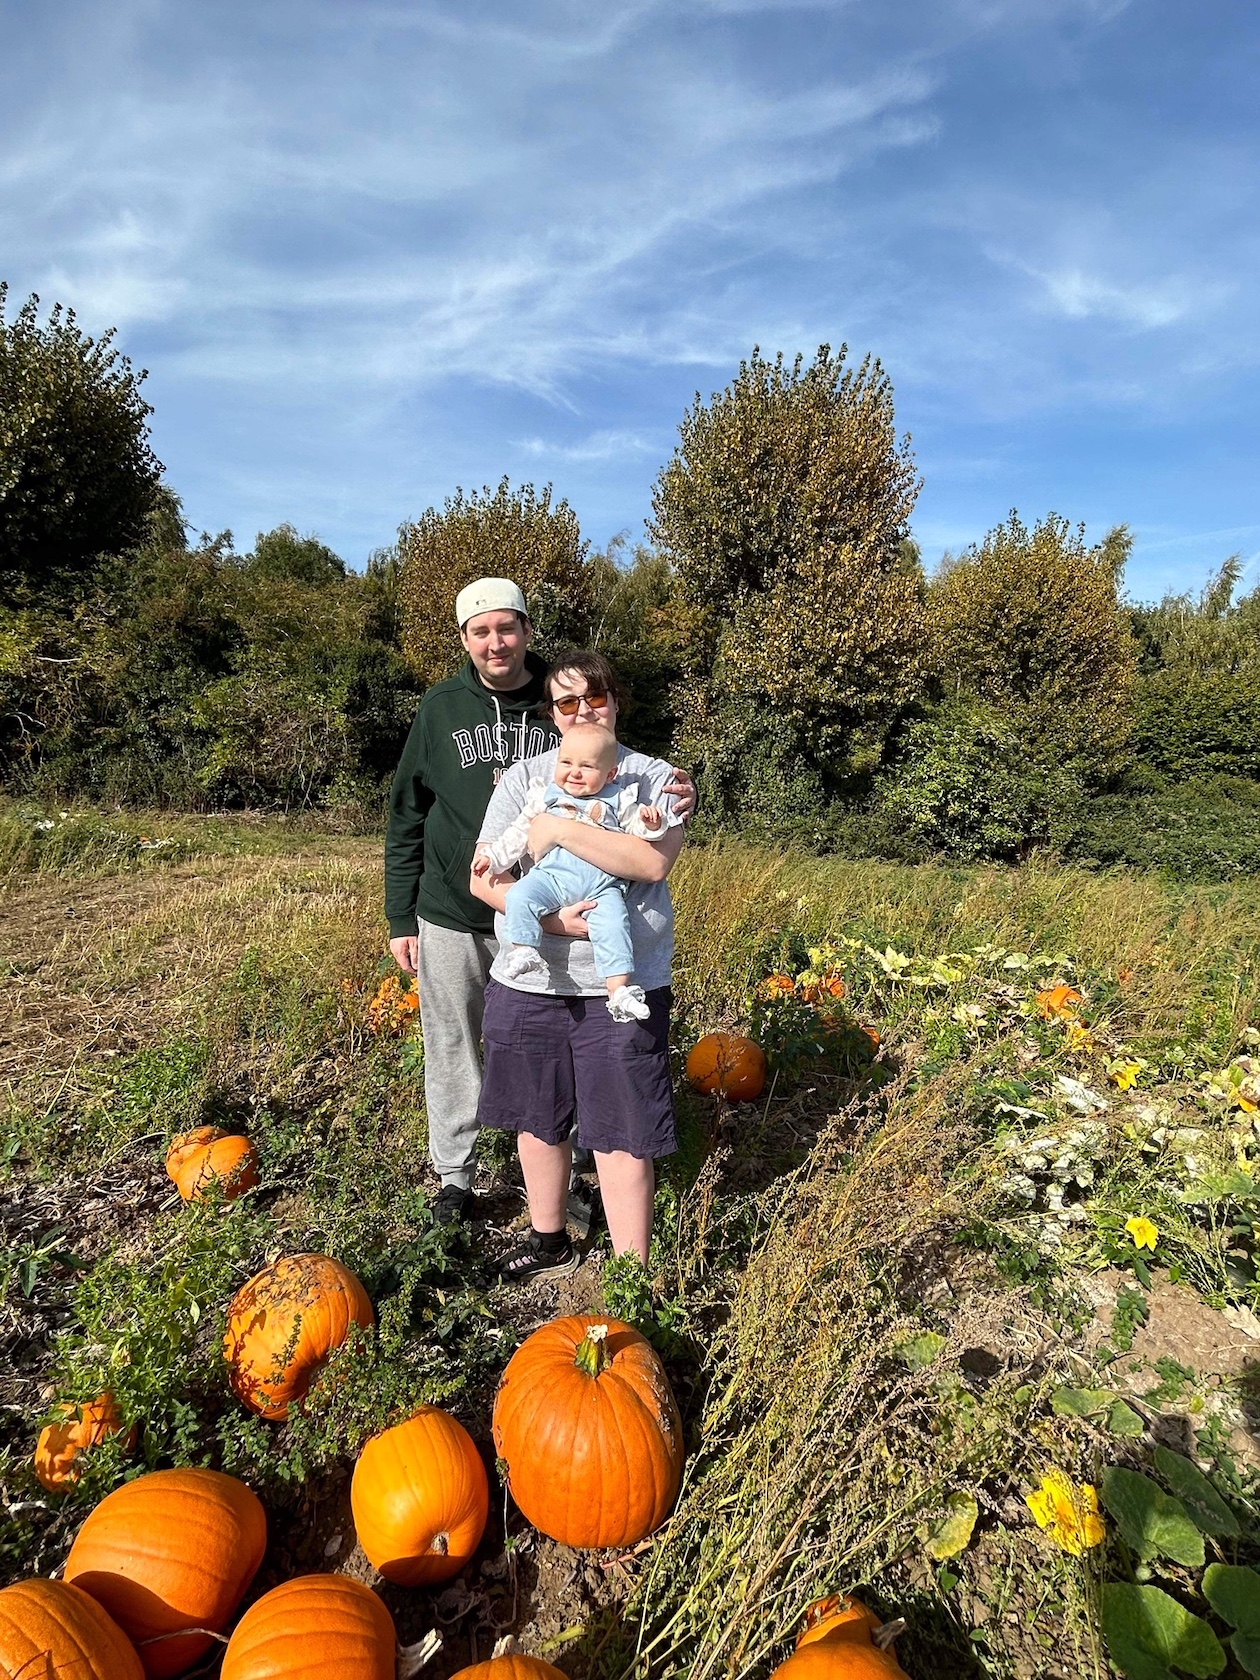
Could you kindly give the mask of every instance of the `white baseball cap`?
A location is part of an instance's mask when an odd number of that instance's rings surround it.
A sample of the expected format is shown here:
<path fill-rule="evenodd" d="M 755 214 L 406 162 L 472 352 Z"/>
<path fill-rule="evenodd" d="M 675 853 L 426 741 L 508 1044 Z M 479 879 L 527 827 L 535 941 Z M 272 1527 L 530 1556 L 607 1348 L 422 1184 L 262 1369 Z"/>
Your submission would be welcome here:
<path fill-rule="evenodd" d="M 507 610 L 528 616 L 524 594 L 516 583 L 504 578 L 484 577 L 468 585 L 459 592 L 456 599 L 456 618 L 461 630 L 472 617 L 488 611 Z"/>

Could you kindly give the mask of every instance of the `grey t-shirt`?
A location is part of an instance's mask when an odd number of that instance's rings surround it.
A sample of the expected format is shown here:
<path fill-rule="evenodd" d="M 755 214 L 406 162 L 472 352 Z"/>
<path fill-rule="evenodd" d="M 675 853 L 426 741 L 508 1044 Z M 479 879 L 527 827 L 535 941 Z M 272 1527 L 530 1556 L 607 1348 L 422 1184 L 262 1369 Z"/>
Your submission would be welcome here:
<path fill-rule="evenodd" d="M 625 896 L 635 960 L 633 980 L 647 991 L 670 984 L 675 919 L 668 884 L 629 881 Z M 508 980 L 502 972 L 506 940 L 502 913 L 494 919 L 501 952 L 491 969 L 492 977 L 515 990 L 557 995 L 604 996 L 607 987 L 596 973 L 593 949 L 589 939 L 543 933 L 539 949 L 547 970 Z M 523 809 L 531 778 L 551 784 L 559 752 L 554 750 L 514 765 L 505 772 L 492 795 L 478 839 L 484 841 L 497 839 Z M 665 813 L 666 828 L 681 824 L 662 788 L 673 779 L 672 765 L 622 747 L 619 751 L 618 774 L 609 787 L 610 795 L 634 787 L 640 804 L 655 804 Z M 521 864 L 522 874 L 530 867 L 528 854 Z"/>

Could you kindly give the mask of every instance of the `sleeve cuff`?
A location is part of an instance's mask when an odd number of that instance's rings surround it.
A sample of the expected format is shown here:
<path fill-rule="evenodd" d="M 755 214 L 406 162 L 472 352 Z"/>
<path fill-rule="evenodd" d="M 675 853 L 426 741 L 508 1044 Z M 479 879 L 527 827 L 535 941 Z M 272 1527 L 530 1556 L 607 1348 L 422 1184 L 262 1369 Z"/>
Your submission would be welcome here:
<path fill-rule="evenodd" d="M 389 935 L 390 939 L 416 936 L 418 932 L 418 920 L 414 914 L 409 917 L 394 919 L 389 919 Z"/>

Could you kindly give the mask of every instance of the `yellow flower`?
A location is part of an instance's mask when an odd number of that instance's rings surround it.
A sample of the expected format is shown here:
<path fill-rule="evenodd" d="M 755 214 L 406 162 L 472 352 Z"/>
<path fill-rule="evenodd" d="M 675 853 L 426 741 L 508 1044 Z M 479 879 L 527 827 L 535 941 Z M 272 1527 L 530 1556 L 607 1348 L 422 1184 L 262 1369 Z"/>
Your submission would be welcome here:
<path fill-rule="evenodd" d="M 1066 1046 L 1069 1051 L 1078 1051 L 1087 1052 L 1095 1049 L 1095 1040 L 1089 1029 L 1078 1022 L 1069 1019 L 1066 1024 Z"/>
<path fill-rule="evenodd" d="M 1260 1110 L 1260 1104 L 1250 1098 L 1239 1091 L 1236 1098 L 1239 1108 L 1245 1113 L 1255 1113 Z"/>
<path fill-rule="evenodd" d="M 1110 1076 L 1115 1085 L 1121 1090 L 1129 1090 L 1135 1086 L 1142 1071 L 1142 1065 L 1134 1060 L 1113 1065 L 1110 1071 Z"/>
<path fill-rule="evenodd" d="M 1159 1229 L 1154 1222 L 1144 1216 L 1134 1216 L 1127 1220 L 1124 1229 L 1131 1236 L 1136 1249 L 1147 1248 L 1154 1251 L 1159 1235 Z"/>
<path fill-rule="evenodd" d="M 1040 1487 L 1024 1500 L 1040 1528 L 1048 1530 L 1055 1545 L 1074 1556 L 1080 1556 L 1086 1550 L 1101 1543 L 1105 1537 L 1105 1527 L 1100 1515 L 1097 1491 L 1091 1484 L 1074 1485 L 1065 1471 L 1053 1467 L 1044 1476 Z"/>

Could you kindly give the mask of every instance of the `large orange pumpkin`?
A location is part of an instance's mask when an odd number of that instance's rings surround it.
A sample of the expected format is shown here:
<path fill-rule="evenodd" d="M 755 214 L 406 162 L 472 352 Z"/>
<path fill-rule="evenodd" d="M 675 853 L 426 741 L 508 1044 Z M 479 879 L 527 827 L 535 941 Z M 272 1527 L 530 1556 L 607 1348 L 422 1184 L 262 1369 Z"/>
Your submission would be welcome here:
<path fill-rule="evenodd" d="M 78 1481 L 80 1470 L 75 1461 L 80 1451 L 99 1444 L 112 1435 L 122 1433 L 126 1426 L 112 1394 L 104 1392 L 93 1401 L 77 1406 L 68 1403 L 60 1408 L 65 1420 L 46 1425 L 38 1437 L 34 1458 L 36 1474 L 43 1486 L 51 1491 L 57 1491 Z M 131 1429 L 128 1445 L 134 1440 L 135 1430 Z"/>
<path fill-rule="evenodd" d="M 485 1468 L 471 1436 L 455 1418 L 434 1406 L 423 1406 L 411 1418 L 368 1440 L 356 1465 L 350 1492 L 357 1537 L 368 1559 L 387 1580 L 412 1588 L 448 1579 L 467 1566 L 481 1539 L 488 1516 L 489 1492 Z"/>
<path fill-rule="evenodd" d="M 765 1087 L 767 1069 L 765 1056 L 759 1046 L 748 1038 L 721 1032 L 702 1037 L 686 1059 L 686 1076 L 692 1087 L 703 1094 L 723 1096 L 732 1102 L 756 1101 Z"/>
<path fill-rule="evenodd" d="M 231 1200 L 258 1183 L 257 1154 L 252 1142 L 244 1136 L 227 1134 L 219 1128 L 206 1125 L 177 1136 L 172 1142 L 166 1157 L 166 1170 L 184 1201 L 198 1199 L 213 1181 L 221 1183 L 226 1199 Z"/>
<path fill-rule="evenodd" d="M 451 1680 L 566 1680 L 561 1672 L 552 1665 L 543 1660 L 518 1653 L 514 1655 L 506 1655 L 467 1667 L 457 1672 Z"/>
<path fill-rule="evenodd" d="M 494 1405 L 493 1434 L 498 1456 L 506 1462 L 509 1490 L 527 1519 L 551 1538 L 576 1548 L 633 1545 L 663 1524 L 677 1498 L 684 1456 L 681 1422 L 667 1376 L 653 1348 L 635 1328 L 616 1320 L 564 1316 L 539 1328 L 517 1350 L 504 1372 Z"/>
<path fill-rule="evenodd" d="M 246 1405 L 267 1419 L 284 1420 L 291 1404 L 303 1398 L 327 1357 L 348 1338 L 352 1323 L 367 1327 L 374 1323 L 373 1307 L 359 1279 L 339 1262 L 318 1253 L 283 1257 L 245 1284 L 231 1302 L 224 1346 L 233 1389 Z"/>
<path fill-rule="evenodd" d="M 317 1574 L 290 1579 L 263 1596 L 247 1610 L 233 1633 L 224 1657 L 220 1680 L 395 1680 L 396 1638 L 392 1617 L 382 1601 L 363 1584 L 339 1575 Z"/>
<path fill-rule="evenodd" d="M 890 1650 L 881 1649 L 871 1638 L 884 1624 L 856 1598 L 830 1597 L 816 1602 L 806 1611 L 806 1624 L 798 1639 L 796 1651 L 774 1673 L 770 1680 L 910 1680 Z"/>
<path fill-rule="evenodd" d="M 266 1518 L 260 1501 L 242 1481 L 213 1469 L 170 1469 L 143 1475 L 115 1489 L 88 1514 L 70 1550 L 64 1576 L 94 1597 L 138 1646 L 148 1680 L 168 1680 L 195 1664 L 214 1643 L 204 1633 L 142 1642 L 193 1627 L 223 1632 L 259 1567 L 266 1547 Z"/>
<path fill-rule="evenodd" d="M 59 1581 L 32 1579 L 0 1589 L 0 1673 L 23 1680 L 145 1680 L 141 1662 L 131 1642 L 95 1599 L 79 1588 Z"/>

